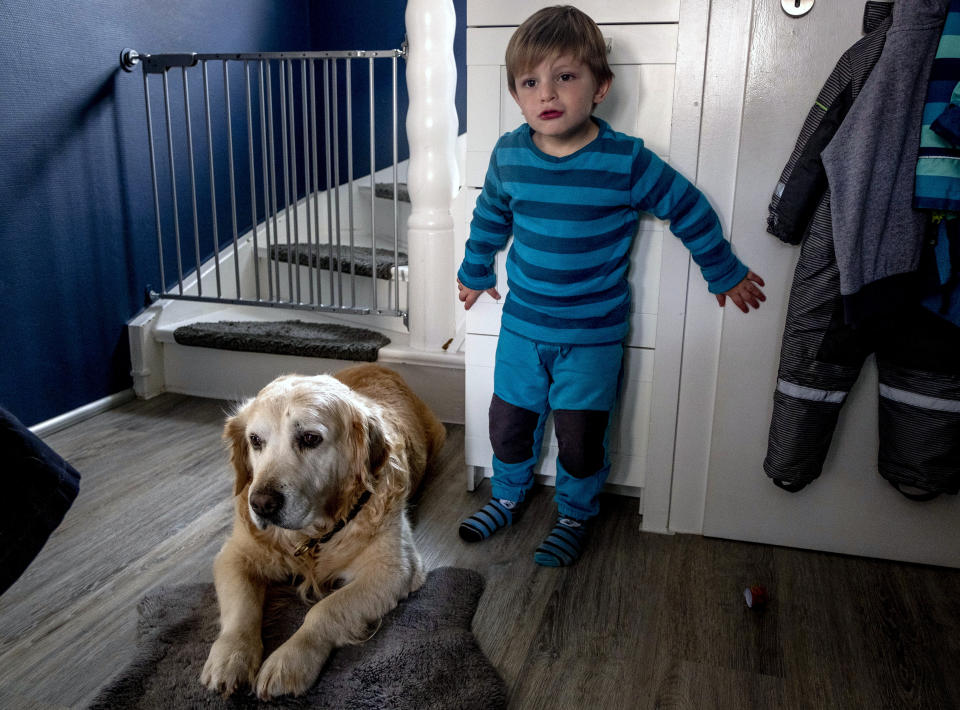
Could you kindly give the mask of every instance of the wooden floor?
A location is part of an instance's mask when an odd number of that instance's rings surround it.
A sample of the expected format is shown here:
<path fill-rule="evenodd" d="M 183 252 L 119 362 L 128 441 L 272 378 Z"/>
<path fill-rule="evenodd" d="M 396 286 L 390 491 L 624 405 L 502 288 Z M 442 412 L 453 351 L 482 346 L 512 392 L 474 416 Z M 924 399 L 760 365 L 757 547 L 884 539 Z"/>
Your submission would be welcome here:
<path fill-rule="evenodd" d="M 585 557 L 572 569 L 552 570 L 535 566 L 532 552 L 553 521 L 551 490 L 538 488 L 523 522 L 485 543 L 468 547 L 456 536 L 457 521 L 487 500 L 488 484 L 471 494 L 464 489 L 463 427 L 450 427 L 449 444 L 411 509 L 417 540 L 428 568 L 447 565 L 475 568 L 488 582 L 473 624 L 478 641 L 507 682 L 513 708 L 678 708 L 751 710 L 755 708 L 960 708 L 960 572 L 949 570 L 680 535 L 640 534 L 636 500 L 609 496 Z M 133 651 L 137 599 L 152 586 L 211 579 L 211 563 L 229 528 L 231 476 L 219 437 L 226 403 L 164 394 L 155 400 L 128 404 L 48 437 L 47 442 L 82 473 L 81 492 L 66 518 L 26 573 L 0 599 L 0 709 L 83 707 L 102 684 L 122 668 Z M 767 586 L 773 599 L 762 614 L 747 608 L 741 591 L 755 582 Z"/>

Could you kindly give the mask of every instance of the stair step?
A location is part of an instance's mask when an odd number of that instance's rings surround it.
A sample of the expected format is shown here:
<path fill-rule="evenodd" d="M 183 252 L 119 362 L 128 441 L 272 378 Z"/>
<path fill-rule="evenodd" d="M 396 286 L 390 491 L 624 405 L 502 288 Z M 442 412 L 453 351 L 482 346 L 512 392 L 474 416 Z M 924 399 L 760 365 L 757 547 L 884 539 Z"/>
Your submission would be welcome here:
<path fill-rule="evenodd" d="M 351 250 L 349 246 L 341 246 L 339 260 L 334 247 L 334 256 L 330 256 L 330 249 L 325 245 L 321 245 L 320 254 L 316 254 L 316 249 L 302 245 L 298 248 L 284 245 L 271 245 L 269 254 L 270 259 L 286 263 L 292 263 L 324 270 L 336 270 L 339 263 L 340 272 L 369 277 L 373 274 L 373 260 L 370 247 L 362 247 L 356 246 Z M 394 250 L 378 248 L 376 252 L 376 278 L 389 280 L 394 277 L 394 267 L 408 266 L 408 255 L 402 251 L 395 254 Z"/>
<path fill-rule="evenodd" d="M 380 348 L 392 342 L 385 335 L 371 330 L 332 323 L 314 323 L 297 320 L 282 321 L 235 321 L 197 322 L 176 328 L 173 337 L 178 344 L 235 351 L 254 352 L 371 362 L 377 360 Z"/>
<path fill-rule="evenodd" d="M 377 182 L 375 186 L 375 196 L 379 198 L 385 198 L 392 199 L 394 194 L 394 186 L 392 182 L 386 183 Z M 407 183 L 400 181 L 397 185 L 397 201 L 410 203 L 410 198 Z"/>

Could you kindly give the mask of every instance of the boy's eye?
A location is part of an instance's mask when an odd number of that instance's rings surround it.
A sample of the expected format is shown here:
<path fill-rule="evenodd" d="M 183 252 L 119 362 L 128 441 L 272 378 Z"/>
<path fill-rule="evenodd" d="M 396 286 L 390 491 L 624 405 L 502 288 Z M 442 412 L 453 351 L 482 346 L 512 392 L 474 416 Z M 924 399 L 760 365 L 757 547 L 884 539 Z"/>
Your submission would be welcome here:
<path fill-rule="evenodd" d="M 564 73 L 560 75 L 559 76 L 559 80 L 562 82 L 566 82 L 571 80 L 575 78 L 573 74 L 569 73 Z"/>
<path fill-rule="evenodd" d="M 526 88 L 534 88 L 536 84 L 536 79 L 526 79 L 521 82 L 522 86 Z"/>

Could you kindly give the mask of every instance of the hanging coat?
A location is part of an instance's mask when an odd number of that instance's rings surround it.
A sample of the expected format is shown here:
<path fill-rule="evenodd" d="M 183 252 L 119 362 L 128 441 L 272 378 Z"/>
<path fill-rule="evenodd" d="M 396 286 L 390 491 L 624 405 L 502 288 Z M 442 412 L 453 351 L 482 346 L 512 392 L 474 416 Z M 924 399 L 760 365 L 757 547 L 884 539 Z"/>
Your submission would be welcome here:
<path fill-rule="evenodd" d="M 922 218 L 915 238 L 911 208 L 913 180 L 904 181 L 904 167 L 897 158 L 909 149 L 879 151 L 878 146 L 908 139 L 911 129 L 909 116 L 923 108 L 905 104 L 896 89 L 913 81 L 925 82 L 937 43 L 947 0 L 914 0 L 894 4 L 867 3 L 864 23 L 868 33 L 842 56 L 811 109 L 771 202 L 768 231 L 791 243 L 802 242 L 788 306 L 764 472 L 782 489 L 798 491 L 820 475 L 843 403 L 868 354 L 875 353 L 880 377 L 878 471 L 905 495 L 926 498 L 960 489 L 960 341 L 955 328 L 944 330 L 945 322 L 920 306 L 918 294 L 909 297 L 910 264 L 918 258 L 923 235 Z M 862 293 L 868 286 L 867 297 L 852 309 L 843 297 Z M 859 244 L 860 259 L 850 246 Z M 908 172 L 915 168 L 916 148 Z"/>

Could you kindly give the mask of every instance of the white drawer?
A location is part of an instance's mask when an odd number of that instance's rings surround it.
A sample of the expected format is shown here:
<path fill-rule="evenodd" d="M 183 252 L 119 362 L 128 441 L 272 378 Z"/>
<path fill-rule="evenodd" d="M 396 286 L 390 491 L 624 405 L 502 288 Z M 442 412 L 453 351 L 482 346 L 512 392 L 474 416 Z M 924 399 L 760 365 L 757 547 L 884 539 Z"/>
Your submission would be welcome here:
<path fill-rule="evenodd" d="M 640 2 L 623 2 L 623 0 L 574 0 L 568 3 L 582 10 L 598 23 L 612 22 L 633 23 L 679 22 L 679 0 L 644 0 Z M 541 0 L 469 0 L 467 4 L 467 26 L 480 26 L 518 25 L 527 18 L 546 4 Z"/>

